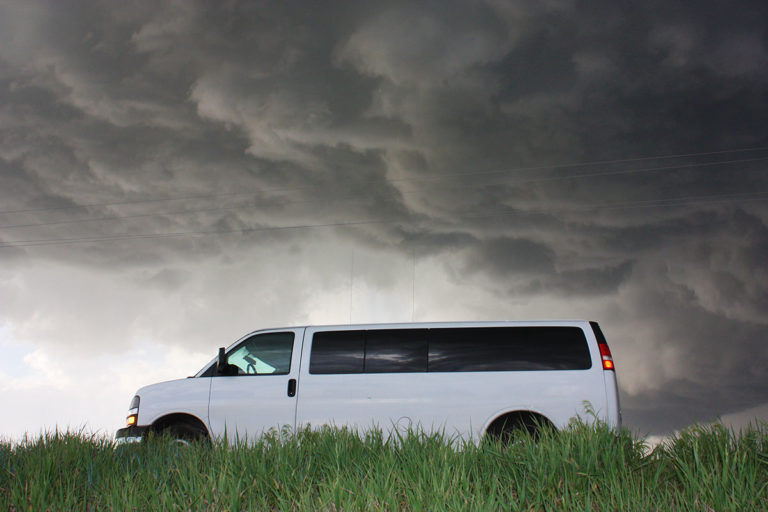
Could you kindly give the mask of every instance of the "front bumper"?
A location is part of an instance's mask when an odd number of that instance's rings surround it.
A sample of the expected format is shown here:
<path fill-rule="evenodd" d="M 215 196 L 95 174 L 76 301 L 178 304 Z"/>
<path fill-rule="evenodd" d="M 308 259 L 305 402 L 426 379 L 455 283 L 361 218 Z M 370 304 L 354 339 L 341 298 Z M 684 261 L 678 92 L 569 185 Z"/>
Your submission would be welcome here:
<path fill-rule="evenodd" d="M 148 426 L 130 426 L 122 429 L 118 429 L 115 435 L 115 440 L 117 444 L 122 444 L 142 441 L 149 428 Z"/>

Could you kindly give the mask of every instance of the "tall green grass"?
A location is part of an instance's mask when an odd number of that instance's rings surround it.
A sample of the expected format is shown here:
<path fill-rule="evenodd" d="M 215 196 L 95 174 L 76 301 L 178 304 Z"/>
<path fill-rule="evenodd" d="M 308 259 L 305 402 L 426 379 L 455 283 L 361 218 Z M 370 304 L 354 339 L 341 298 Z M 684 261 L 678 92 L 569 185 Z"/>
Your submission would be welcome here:
<path fill-rule="evenodd" d="M 680 510 L 723 511 L 768 510 L 768 425 L 761 425 L 736 434 L 719 424 L 693 427 L 652 450 L 623 430 L 619 435 L 604 426 L 576 422 L 561 432 L 544 431 L 536 441 L 527 435 L 519 436 L 511 446 L 490 442 L 460 445 L 442 436 L 413 433 L 390 440 L 377 431 L 362 437 L 345 430 L 302 431 L 294 435 L 274 433 L 249 446 L 231 447 L 221 444 L 182 447 L 162 438 L 139 444 L 115 447 L 111 440 L 70 433 L 54 433 L 14 444 L 0 442 L 0 510 L 230 510 L 416 511 L 507 510 Z"/>

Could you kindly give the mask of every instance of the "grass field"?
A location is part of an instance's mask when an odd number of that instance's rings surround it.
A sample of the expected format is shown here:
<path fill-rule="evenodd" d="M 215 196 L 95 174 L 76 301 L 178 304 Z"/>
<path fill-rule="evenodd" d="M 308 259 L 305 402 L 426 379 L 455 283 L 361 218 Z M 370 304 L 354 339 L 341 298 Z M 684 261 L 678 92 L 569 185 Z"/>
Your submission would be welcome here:
<path fill-rule="evenodd" d="M 605 427 L 574 423 L 565 432 L 544 432 L 536 443 L 525 435 L 509 446 L 489 442 L 458 447 L 440 436 L 410 435 L 390 441 L 377 432 L 362 438 L 344 430 L 306 431 L 293 435 L 272 435 L 251 446 L 206 445 L 183 447 L 160 438 L 136 445 L 115 447 L 111 440 L 74 434 L 51 434 L 17 444 L 0 443 L 0 510 L 195 510 L 322 510 L 326 511 L 375 510 L 505 510 L 639 510 L 768 511 L 768 424 L 735 434 L 718 424 L 684 430 L 672 441 L 651 451 L 625 431 L 617 435 Z"/>

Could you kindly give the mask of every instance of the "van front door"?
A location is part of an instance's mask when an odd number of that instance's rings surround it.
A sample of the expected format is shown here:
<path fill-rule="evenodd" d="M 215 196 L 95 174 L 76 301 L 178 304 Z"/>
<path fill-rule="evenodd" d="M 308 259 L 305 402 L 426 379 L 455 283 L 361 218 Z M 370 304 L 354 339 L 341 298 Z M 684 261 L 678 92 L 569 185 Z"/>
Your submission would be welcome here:
<path fill-rule="evenodd" d="M 287 426 L 291 428 L 295 427 L 296 411 L 296 394 L 303 329 L 286 330 L 256 333 L 243 339 L 227 351 L 227 362 L 237 368 L 237 375 L 214 375 L 212 379 L 209 404 L 209 421 L 213 434 L 218 437 L 226 435 L 230 443 L 253 440 L 272 428 L 279 430 Z"/>

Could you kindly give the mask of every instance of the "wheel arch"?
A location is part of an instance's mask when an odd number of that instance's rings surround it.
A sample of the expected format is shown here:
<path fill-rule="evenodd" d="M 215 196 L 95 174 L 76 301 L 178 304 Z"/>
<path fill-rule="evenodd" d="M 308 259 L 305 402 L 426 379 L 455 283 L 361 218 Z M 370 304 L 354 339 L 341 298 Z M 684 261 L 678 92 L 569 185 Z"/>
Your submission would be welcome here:
<path fill-rule="evenodd" d="M 170 427 L 177 426 L 183 426 L 192 428 L 198 431 L 207 438 L 211 439 L 210 433 L 204 422 L 198 417 L 188 413 L 171 413 L 162 416 L 153 421 L 150 427 L 150 431 L 158 433 Z"/>
<path fill-rule="evenodd" d="M 514 429 L 523 429 L 528 431 L 529 433 L 534 434 L 541 428 L 550 428 L 553 430 L 558 430 L 553 421 L 543 414 L 537 411 L 521 409 L 519 410 L 507 411 L 496 415 L 486 426 L 483 432 L 484 437 L 489 438 L 500 438 L 504 432 Z"/>

